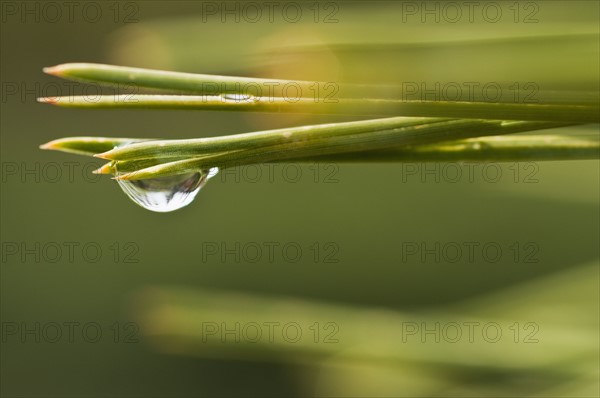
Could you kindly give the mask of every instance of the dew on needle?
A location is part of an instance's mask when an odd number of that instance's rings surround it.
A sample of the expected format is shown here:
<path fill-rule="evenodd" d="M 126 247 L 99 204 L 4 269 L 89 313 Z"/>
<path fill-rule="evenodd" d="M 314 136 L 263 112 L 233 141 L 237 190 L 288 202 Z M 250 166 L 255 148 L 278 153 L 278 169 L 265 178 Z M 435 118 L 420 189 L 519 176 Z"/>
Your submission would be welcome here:
<path fill-rule="evenodd" d="M 252 95 L 248 94 L 222 94 L 221 97 L 223 100 L 223 102 L 244 103 L 244 102 L 249 103 L 256 102 L 260 99 Z"/>

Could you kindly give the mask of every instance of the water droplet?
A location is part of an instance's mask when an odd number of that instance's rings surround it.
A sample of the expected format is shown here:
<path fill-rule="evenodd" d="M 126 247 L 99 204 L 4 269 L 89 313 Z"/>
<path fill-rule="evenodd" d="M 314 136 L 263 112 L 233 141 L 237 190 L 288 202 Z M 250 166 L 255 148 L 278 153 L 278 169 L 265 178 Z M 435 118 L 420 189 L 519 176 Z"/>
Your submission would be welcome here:
<path fill-rule="evenodd" d="M 217 175 L 219 171 L 220 171 L 218 167 L 213 167 L 209 169 L 207 175 L 207 179 L 209 179 Z"/>
<path fill-rule="evenodd" d="M 217 174 L 219 170 L 216 166 L 209 170 L 155 178 L 138 180 L 117 180 L 119 185 L 126 195 L 136 203 L 146 209 L 155 212 L 171 212 L 186 206 L 192 202 L 202 187 L 206 184 L 207 180 L 211 178 Z"/>
<path fill-rule="evenodd" d="M 224 94 L 220 97 L 226 102 L 237 102 L 235 103 L 244 102 L 257 102 L 258 98 L 252 95 L 248 94 Z"/>

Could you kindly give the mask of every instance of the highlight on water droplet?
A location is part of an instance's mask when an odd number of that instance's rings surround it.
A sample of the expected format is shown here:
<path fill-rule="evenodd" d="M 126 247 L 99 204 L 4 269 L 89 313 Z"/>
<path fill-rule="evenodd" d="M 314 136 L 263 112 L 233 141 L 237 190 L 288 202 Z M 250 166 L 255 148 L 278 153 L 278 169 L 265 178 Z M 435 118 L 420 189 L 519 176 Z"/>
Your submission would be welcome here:
<path fill-rule="evenodd" d="M 169 212 L 177 210 L 190 204 L 207 181 L 218 173 L 219 169 L 216 166 L 208 170 L 169 176 L 137 180 L 117 180 L 118 184 L 129 198 L 142 207 L 148 210 L 156 212 Z"/>
<path fill-rule="evenodd" d="M 238 103 L 243 102 L 257 102 L 258 98 L 253 95 L 247 94 L 222 94 L 221 97 L 222 98 L 224 102 L 233 102 Z"/>

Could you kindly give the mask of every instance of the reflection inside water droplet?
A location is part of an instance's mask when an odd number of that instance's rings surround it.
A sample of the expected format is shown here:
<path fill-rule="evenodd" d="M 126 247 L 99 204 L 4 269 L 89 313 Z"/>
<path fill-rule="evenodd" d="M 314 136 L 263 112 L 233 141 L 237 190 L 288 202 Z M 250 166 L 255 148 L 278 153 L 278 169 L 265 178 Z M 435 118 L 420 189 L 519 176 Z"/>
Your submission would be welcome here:
<path fill-rule="evenodd" d="M 170 212 L 186 206 L 192 202 L 202 187 L 206 184 L 207 180 L 211 178 L 217 174 L 219 170 L 216 166 L 208 170 L 156 178 L 137 180 L 117 180 L 119 185 L 126 195 L 139 205 L 151 211 L 158 212 Z"/>

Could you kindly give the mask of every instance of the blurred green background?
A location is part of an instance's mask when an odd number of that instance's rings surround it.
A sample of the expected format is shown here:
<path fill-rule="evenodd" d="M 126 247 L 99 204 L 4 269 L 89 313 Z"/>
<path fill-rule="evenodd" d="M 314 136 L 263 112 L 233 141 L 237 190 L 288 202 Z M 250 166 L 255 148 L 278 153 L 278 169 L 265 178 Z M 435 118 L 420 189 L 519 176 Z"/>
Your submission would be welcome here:
<path fill-rule="evenodd" d="M 406 2 L 360 2 L 298 3 L 304 17 L 290 23 L 280 11 L 286 3 L 277 3 L 272 22 L 265 15 L 255 23 L 221 12 L 224 4 L 243 13 L 242 3 L 174 1 L 98 2 L 84 14 L 84 3 L 76 3 L 71 19 L 63 3 L 58 3 L 59 17 L 44 2 L 2 2 L 1 57 L 2 262 L 1 267 L 1 392 L 3 396 L 521 396 L 597 396 L 599 391 L 598 343 L 599 173 L 597 160 L 494 165 L 487 175 L 482 165 L 321 164 L 249 168 L 225 172 L 211 180 L 192 205 L 171 214 L 150 213 L 129 201 L 111 179 L 91 176 L 92 166 L 103 162 L 38 150 L 39 145 L 52 139 L 75 135 L 180 138 L 211 136 L 305 124 L 349 120 L 353 117 L 172 111 L 59 109 L 36 103 L 37 96 L 83 92 L 85 85 L 65 82 L 43 74 L 42 67 L 68 62 L 96 62 L 204 73 L 349 82 L 450 81 L 540 81 L 540 86 L 598 89 L 598 37 L 574 52 L 575 66 L 549 47 L 545 57 L 516 59 L 512 51 L 448 50 L 457 41 L 572 34 L 598 34 L 598 2 L 580 1 L 521 2 L 517 18 L 506 3 L 499 3 L 505 17 L 493 24 L 476 13 L 473 21 L 424 20 L 407 13 Z M 298 322 L 305 337 L 300 344 L 262 339 L 258 343 L 203 340 L 202 323 Z M 504 336 L 495 344 L 476 334 L 473 342 L 436 341 L 431 335 L 405 335 L 407 325 L 462 324 L 475 319 L 482 324 L 497 322 Z M 472 262 L 465 253 L 456 261 L 439 249 L 436 255 L 407 254 L 407 248 L 453 244 L 464 247 L 466 241 L 502 248 L 498 262 L 487 261 L 478 248 Z M 95 344 L 78 335 L 53 342 L 46 324 L 98 323 L 103 334 Z M 249 251 L 226 255 L 222 248 L 265 246 L 265 241 L 302 248 L 298 262 L 289 261 L 279 248 L 271 260 L 265 248 L 257 262 Z M 312 342 L 312 324 L 335 323 L 337 343 Z M 523 343 L 527 323 L 535 325 L 537 343 Z M 597 124 L 560 131 L 598 134 Z M 521 23 L 534 10 L 537 23 Z M 392 49 L 399 45 L 408 50 L 406 57 Z M 490 63 L 471 61 L 492 55 Z M 135 341 L 127 342 L 126 333 L 133 331 Z M 546 69 L 530 64 L 537 59 Z M 522 333 L 515 338 L 512 324 Z"/>

